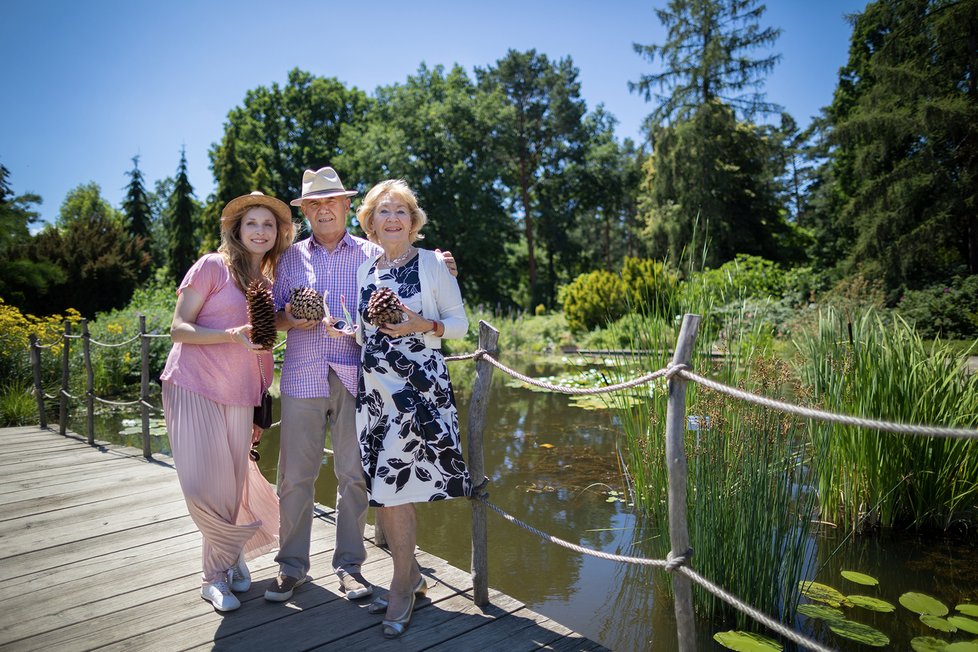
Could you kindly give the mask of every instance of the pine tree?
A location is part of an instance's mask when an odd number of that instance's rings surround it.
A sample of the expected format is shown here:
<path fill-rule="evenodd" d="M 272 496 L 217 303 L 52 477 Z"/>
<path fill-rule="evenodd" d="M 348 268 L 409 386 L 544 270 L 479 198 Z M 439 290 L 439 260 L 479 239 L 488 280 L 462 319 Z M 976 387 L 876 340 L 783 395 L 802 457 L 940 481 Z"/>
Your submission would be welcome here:
<path fill-rule="evenodd" d="M 149 202 L 148 194 L 145 189 L 142 172 L 138 169 L 139 155 L 132 157 L 133 167 L 127 174 L 130 180 L 122 207 L 129 233 L 135 238 L 136 248 L 146 254 L 148 262 L 151 262 L 148 255 L 152 228 L 152 217 Z M 145 280 L 151 270 L 150 265 L 147 264 L 141 267 L 141 281 Z"/>
<path fill-rule="evenodd" d="M 169 233 L 169 270 L 171 278 L 179 282 L 195 260 L 198 252 L 195 243 L 195 217 L 197 213 L 197 204 L 193 196 L 194 192 L 187 175 L 187 164 L 184 147 L 182 149 L 174 186 L 167 205 L 167 222 Z"/>
<path fill-rule="evenodd" d="M 768 27 L 761 30 L 758 21 L 766 8 L 756 0 L 670 0 L 666 9 L 655 9 L 656 14 L 670 35 L 663 45 L 633 44 L 634 51 L 654 64 L 659 60 L 665 69 L 660 73 L 642 75 L 638 82 L 629 82 L 630 90 L 640 92 L 647 102 L 654 98 L 662 102 L 650 117 L 649 127 L 677 119 L 689 119 L 698 108 L 718 100 L 732 107 L 742 116 L 751 117 L 757 112 L 770 113 L 779 110 L 775 105 L 767 103 L 759 90 L 766 74 L 772 70 L 781 55 L 772 55 L 757 59 L 749 58 L 746 52 L 774 44 L 781 30 Z M 654 88 L 669 90 L 668 94 L 658 94 Z"/>
<path fill-rule="evenodd" d="M 831 169 L 823 175 L 827 182 L 818 238 L 841 242 L 841 259 L 823 261 L 838 264 L 840 272 L 881 279 L 895 301 L 904 288 L 926 287 L 958 275 L 978 274 L 978 36 L 978 12 L 974 0 L 876 0 L 854 17 L 848 64 L 843 69 L 829 113 L 833 146 Z"/>

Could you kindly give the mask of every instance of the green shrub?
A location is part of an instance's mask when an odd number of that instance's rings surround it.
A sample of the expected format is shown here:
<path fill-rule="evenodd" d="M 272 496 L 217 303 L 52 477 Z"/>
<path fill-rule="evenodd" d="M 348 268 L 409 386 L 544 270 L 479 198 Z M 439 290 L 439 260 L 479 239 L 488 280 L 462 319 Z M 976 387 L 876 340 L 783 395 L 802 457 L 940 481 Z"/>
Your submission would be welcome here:
<path fill-rule="evenodd" d="M 670 318 L 676 313 L 679 278 L 676 272 L 667 268 L 662 262 L 631 257 L 625 257 L 621 275 L 630 309 L 632 311 L 648 315 Z"/>
<path fill-rule="evenodd" d="M 775 263 L 760 257 L 743 254 L 738 254 L 735 259 L 724 264 L 719 268 L 702 272 L 704 286 L 717 302 L 723 304 L 739 299 L 754 298 L 772 298 L 779 299 L 784 295 L 786 287 L 786 273 Z"/>
<path fill-rule="evenodd" d="M 906 292 L 897 307 L 898 312 L 908 321 L 913 324 L 920 335 L 927 338 L 941 337 L 947 339 L 978 339 L 978 274 L 964 278 L 956 277 L 947 284 L 942 284 L 921 290 Z"/>
<path fill-rule="evenodd" d="M 19 382 L 13 381 L 0 386 L 0 427 L 5 427 L 25 425 L 31 423 L 37 423 L 38 416 L 37 411 L 37 404 L 31 389 L 31 384 L 27 382 Z"/>
<path fill-rule="evenodd" d="M 621 317 L 627 310 L 627 299 L 625 285 L 621 277 L 603 270 L 599 270 L 581 275 L 561 290 L 560 297 L 569 328 L 575 332 L 588 331 Z"/>

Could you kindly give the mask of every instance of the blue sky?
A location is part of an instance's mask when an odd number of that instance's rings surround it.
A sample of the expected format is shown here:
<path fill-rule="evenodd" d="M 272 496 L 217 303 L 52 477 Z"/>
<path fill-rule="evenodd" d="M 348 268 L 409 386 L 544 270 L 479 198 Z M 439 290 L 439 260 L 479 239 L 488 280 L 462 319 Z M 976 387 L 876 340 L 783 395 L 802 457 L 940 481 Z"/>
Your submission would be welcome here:
<path fill-rule="evenodd" d="M 663 43 L 664 32 L 653 11 L 666 1 L 498 0 L 494 3 L 438 0 L 333 2 L 174 0 L 89 0 L 85 2 L 53 0 L 6 0 L 0 25 L 0 57 L 4 92 L 0 107 L 0 162 L 8 168 L 14 193 L 40 193 L 42 218 L 53 221 L 67 192 L 80 184 L 95 181 L 108 201 L 119 207 L 133 156 L 138 154 L 147 185 L 175 173 L 182 145 L 186 147 L 190 179 L 200 200 L 214 190 L 206 151 L 220 139 L 228 110 L 241 103 L 248 89 L 283 81 L 294 66 L 372 93 L 378 86 L 402 82 L 424 62 L 429 66 L 460 64 L 468 70 L 493 64 L 510 49 L 535 49 L 555 59 L 570 55 L 579 71 L 582 93 L 590 110 L 601 103 L 619 120 L 618 136 L 639 139 L 642 120 L 653 108 L 626 86 L 654 68 L 632 51 L 632 43 Z M 804 127 L 831 99 L 839 67 L 846 62 L 850 28 L 843 15 L 862 10 L 866 2 L 853 0 L 771 0 L 761 23 L 784 30 L 773 50 L 783 58 L 764 86 L 769 100 L 782 105 Z"/>

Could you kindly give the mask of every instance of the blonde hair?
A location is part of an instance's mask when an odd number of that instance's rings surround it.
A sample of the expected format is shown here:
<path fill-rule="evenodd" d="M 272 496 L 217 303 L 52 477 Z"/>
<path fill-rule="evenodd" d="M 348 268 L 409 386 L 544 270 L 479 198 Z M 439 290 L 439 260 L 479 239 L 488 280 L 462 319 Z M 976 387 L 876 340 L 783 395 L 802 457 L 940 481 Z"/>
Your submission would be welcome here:
<path fill-rule="evenodd" d="M 411 214 L 411 228 L 409 234 L 409 241 L 413 243 L 425 237 L 419 233 L 427 221 L 427 217 L 425 212 L 419 205 L 415 194 L 403 179 L 390 179 L 378 183 L 369 190 L 356 213 L 360 225 L 370 241 L 377 243 L 376 230 L 373 225 L 374 214 L 378 205 L 387 194 L 393 198 L 398 199 L 408 206 Z"/>
<path fill-rule="evenodd" d="M 276 220 L 276 236 L 275 245 L 263 257 L 260 267 L 260 274 L 266 281 L 274 280 L 274 272 L 279 256 L 293 243 L 295 236 L 295 226 L 290 217 L 285 218 L 261 203 L 254 203 L 245 206 L 232 216 L 221 218 L 221 243 L 218 249 L 239 288 L 244 292 L 253 279 L 249 259 L 250 255 L 242 241 L 240 233 L 241 222 L 248 211 L 258 207 L 265 208 L 272 213 Z"/>

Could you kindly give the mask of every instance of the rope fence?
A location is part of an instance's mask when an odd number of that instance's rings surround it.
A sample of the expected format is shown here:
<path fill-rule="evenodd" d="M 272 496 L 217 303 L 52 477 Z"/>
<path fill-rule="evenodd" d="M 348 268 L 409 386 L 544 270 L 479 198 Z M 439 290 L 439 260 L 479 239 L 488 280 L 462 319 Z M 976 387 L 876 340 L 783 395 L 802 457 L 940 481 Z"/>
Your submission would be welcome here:
<path fill-rule="evenodd" d="M 776 400 L 733 387 L 693 372 L 687 365 L 699 317 L 687 314 L 673 361 L 665 367 L 622 382 L 594 388 L 569 387 L 532 378 L 501 363 L 494 355 L 498 332 L 485 322 L 481 322 L 479 348 L 473 352 L 445 357 L 446 361 L 476 360 L 476 384 L 470 404 L 469 439 L 470 469 L 475 477 L 482 477 L 482 437 L 489 383 L 493 367 L 523 383 L 553 392 L 577 396 L 606 394 L 635 388 L 663 378 L 670 382 L 670 403 L 667 415 L 667 458 L 681 457 L 677 479 L 673 478 L 673 459 L 669 459 L 670 540 L 673 550 L 664 561 L 607 553 L 569 542 L 534 528 L 490 502 L 482 484 L 473 492 L 473 600 L 480 606 L 488 603 L 488 588 L 486 551 L 477 551 L 478 546 L 485 546 L 485 523 L 477 524 L 484 516 L 483 504 L 508 522 L 554 544 L 581 554 L 612 561 L 665 569 L 673 575 L 680 650 L 695 650 L 695 634 L 693 630 L 690 583 L 695 583 L 734 608 L 800 646 L 821 652 L 827 648 L 754 608 L 697 573 L 688 565 L 693 552 L 688 546 L 685 518 L 685 460 L 679 424 L 685 423 L 685 382 L 693 382 L 705 388 L 749 403 L 810 419 L 899 434 L 939 438 L 978 439 L 978 429 L 897 423 L 836 413 Z M 94 402 L 121 407 L 142 406 L 144 454 L 149 459 L 149 411 L 162 409 L 148 402 L 148 345 L 151 338 L 171 337 L 164 333 L 146 333 L 144 317 L 140 316 L 140 333 L 119 343 L 101 342 L 89 337 L 86 320 L 82 320 L 82 334 L 71 334 L 71 324 L 66 322 L 62 342 L 62 385 L 57 397 L 45 393 L 41 385 L 40 351 L 54 347 L 59 342 L 43 345 L 32 335 L 30 348 L 41 427 L 45 427 L 44 400 L 61 399 L 61 432 L 65 434 L 68 400 L 87 399 L 89 415 L 89 443 L 94 444 L 92 416 Z M 95 395 L 92 389 L 92 371 L 88 348 L 90 344 L 107 348 L 123 347 L 138 340 L 142 343 L 142 382 L 140 398 L 132 401 L 112 401 Z M 70 340 L 84 340 L 88 388 L 83 398 L 68 392 L 68 367 Z M 682 391 L 673 396 L 672 383 L 681 379 Z M 675 410 L 682 410 L 678 417 L 672 414 Z M 681 522 L 672 522 L 678 513 Z M 284 339 L 273 348 L 285 345 Z M 673 507 L 681 504 L 681 512 Z M 677 457 L 676 436 L 679 448 Z"/>

